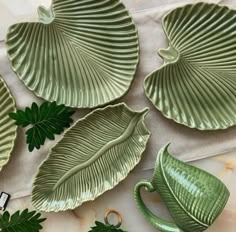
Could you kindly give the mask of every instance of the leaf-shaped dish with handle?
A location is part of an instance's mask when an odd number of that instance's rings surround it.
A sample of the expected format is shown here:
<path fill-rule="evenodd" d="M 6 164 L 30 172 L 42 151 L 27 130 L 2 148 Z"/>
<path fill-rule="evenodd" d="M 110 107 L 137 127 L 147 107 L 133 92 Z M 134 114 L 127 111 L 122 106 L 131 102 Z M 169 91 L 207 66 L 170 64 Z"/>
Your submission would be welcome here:
<path fill-rule="evenodd" d="M 91 0 L 87 1 L 83 0 L 53 0 L 51 8 L 47 10 L 43 7 L 39 7 L 39 23 L 22 23 L 11 26 L 9 29 L 6 42 L 8 53 L 13 69 L 26 86 L 38 96 L 50 101 L 55 101 L 59 104 L 65 104 L 66 106 L 82 108 L 91 108 L 106 104 L 123 96 L 129 89 L 135 74 L 139 58 L 139 51 L 137 30 L 126 8 L 120 0 Z"/>
<path fill-rule="evenodd" d="M 14 147 L 14 142 L 15 144 L 17 126 L 15 125 L 14 120 L 11 119 L 8 114 L 16 111 L 15 102 L 15 101 L 2 77 L 0 75 L 0 172 L 2 168 L 2 167 L 7 164 L 10 158 L 11 153 Z"/>
<path fill-rule="evenodd" d="M 75 208 L 79 206 L 84 202 L 93 200 L 106 191 L 111 189 L 124 179 L 128 174 L 138 163 L 149 139 L 150 133 L 143 122 L 148 109 L 140 112 L 135 112 L 130 109 L 124 104 L 119 104 L 101 109 L 98 109 L 89 114 L 84 118 L 80 120 L 71 128 L 67 131 L 61 141 L 53 147 L 47 160 L 41 166 L 34 182 L 32 197 L 33 204 L 38 210 L 47 212 L 52 211 L 56 212 Z"/>
<path fill-rule="evenodd" d="M 138 183 L 135 188 L 135 198 L 138 206 L 146 219 L 158 229 L 163 232 L 201 232 L 206 230 L 213 223 L 223 210 L 229 198 L 230 193 L 224 183 L 209 173 L 205 171 L 176 159 L 168 151 L 168 146 L 163 147 L 158 154 L 153 177 L 151 181 L 146 181 L 144 180 Z M 149 192 L 157 191 L 168 208 L 174 220 L 174 222 L 164 220 L 154 215 L 145 205 L 141 197 L 140 190 L 143 186 Z"/>
<path fill-rule="evenodd" d="M 236 124 L 236 63 L 236 26 L 235 21 L 236 15 L 236 11 L 223 6 L 212 4 L 203 3 L 191 4 L 174 10 L 165 16 L 163 20 L 163 27 L 169 43 L 169 48 L 159 50 L 159 54 L 164 60 L 164 65 L 149 75 L 146 79 L 144 84 L 146 95 L 159 110 L 168 118 L 192 128 L 196 128 L 202 130 L 209 130 L 224 129 Z"/>

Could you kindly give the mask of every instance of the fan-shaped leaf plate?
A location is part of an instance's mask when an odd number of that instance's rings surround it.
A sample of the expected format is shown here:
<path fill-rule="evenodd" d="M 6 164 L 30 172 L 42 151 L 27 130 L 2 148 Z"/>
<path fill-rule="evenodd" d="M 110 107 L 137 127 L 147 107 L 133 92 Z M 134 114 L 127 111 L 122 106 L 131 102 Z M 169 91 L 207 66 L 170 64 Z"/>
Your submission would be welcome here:
<path fill-rule="evenodd" d="M 132 111 L 124 104 L 120 104 L 96 110 L 77 122 L 72 128 L 67 131 L 61 141 L 56 145 L 52 149 L 47 160 L 41 166 L 35 180 L 32 196 L 33 205 L 39 210 L 44 211 L 61 211 L 78 207 L 84 202 L 93 200 L 106 191 L 111 189 L 127 176 L 130 171 L 135 167 L 140 160 L 150 136 L 150 133 L 145 126 L 143 121 L 147 111 L 147 109 L 141 112 L 136 112 Z"/>
<path fill-rule="evenodd" d="M 236 18 L 236 11 L 223 6 L 212 4 L 202 3 L 192 4 L 174 10 L 165 16 L 163 20 L 163 27 L 169 42 L 169 49 L 160 49 L 159 54 L 164 60 L 164 65 L 159 69 L 150 74 L 145 81 L 145 93 L 155 106 L 158 109 L 168 118 L 192 128 L 196 128 L 202 130 L 209 130 L 224 129 L 236 124 L 236 26 L 235 22 Z"/>
<path fill-rule="evenodd" d="M 65 104 L 66 106 L 82 108 L 91 108 L 108 103 L 123 96 L 128 90 L 135 74 L 139 58 L 139 51 L 137 31 L 134 24 L 125 7 L 119 0 L 53 0 L 51 8 L 47 10 L 43 7 L 39 7 L 39 23 L 22 23 L 11 26 L 8 31 L 6 43 L 9 56 L 13 69 L 26 86 L 37 95 L 49 101 L 55 101 L 59 104 Z"/>
<path fill-rule="evenodd" d="M 15 102 L 7 86 L 1 76 L 0 77 L 0 172 L 4 165 L 6 165 L 10 158 L 10 155 L 13 149 L 15 140 L 16 138 L 16 131 L 17 127 L 14 122 L 15 121 L 11 119 L 8 114 L 11 112 L 15 112 L 16 111 Z"/>

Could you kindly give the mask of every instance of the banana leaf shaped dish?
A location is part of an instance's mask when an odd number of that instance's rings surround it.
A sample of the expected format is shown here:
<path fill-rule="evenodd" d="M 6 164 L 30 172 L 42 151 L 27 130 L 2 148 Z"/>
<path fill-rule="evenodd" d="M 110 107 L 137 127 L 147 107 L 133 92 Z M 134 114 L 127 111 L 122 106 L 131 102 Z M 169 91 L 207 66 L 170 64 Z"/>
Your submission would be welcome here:
<path fill-rule="evenodd" d="M 185 163 L 173 157 L 168 151 L 168 146 L 161 149 L 158 155 L 152 180 L 148 181 L 144 180 L 138 183 L 135 188 L 135 195 L 136 203 L 146 219 L 159 230 L 162 232 L 201 232 L 206 230 L 213 223 L 223 210 L 228 200 L 230 194 L 226 186 L 218 179 L 214 176 L 198 168 Z M 145 205 L 142 199 L 140 190 L 143 186 L 147 191 L 152 192 L 157 191 L 167 206 L 175 222 L 170 222 L 162 219 L 154 215 Z"/>
<path fill-rule="evenodd" d="M 0 75 L 0 171 L 2 170 L 3 166 L 7 164 L 10 158 L 11 153 L 14 147 L 14 142 L 15 144 L 17 126 L 15 125 L 14 120 L 11 119 L 8 114 L 11 112 L 16 112 L 15 101 L 2 77 Z"/>
<path fill-rule="evenodd" d="M 71 128 L 67 131 L 61 141 L 53 147 L 47 160 L 41 166 L 34 182 L 32 197 L 32 202 L 36 209 L 47 212 L 52 211 L 57 212 L 75 208 L 79 206 L 84 202 L 93 200 L 106 191 L 111 189 L 124 179 L 128 174 L 138 163 L 149 139 L 150 133 L 145 126 L 144 122 L 144 118 L 148 110 L 146 109 L 140 112 L 135 112 L 131 110 L 124 104 L 119 104 L 107 107 L 102 109 L 98 109 L 89 114 L 84 118 L 80 120 Z"/>
<path fill-rule="evenodd" d="M 47 9 L 41 6 L 38 8 L 39 18 L 39 22 L 29 23 L 21 23 L 13 25 L 9 28 L 6 41 L 7 50 L 12 67 L 21 81 L 38 96 L 50 101 L 55 101 L 59 104 L 64 104 L 67 106 L 81 108 L 93 108 L 110 102 L 123 96 L 129 89 L 135 74 L 139 58 L 139 50 L 137 30 L 126 8 L 120 0 L 53 0 L 51 8 Z"/>
<path fill-rule="evenodd" d="M 223 129 L 236 125 L 236 119 L 236 35 L 236 26 L 235 21 L 236 15 L 236 11 L 228 8 L 228 7 L 205 3 L 190 4 L 174 10 L 165 16 L 163 20 L 163 27 L 170 46 L 166 49 L 160 49 L 159 54 L 164 60 L 164 64 L 161 68 L 156 70 L 147 77 L 144 84 L 145 92 L 147 96 L 158 110 L 162 112 L 164 116 L 192 128 L 196 128 L 202 130 L 212 130 Z"/>

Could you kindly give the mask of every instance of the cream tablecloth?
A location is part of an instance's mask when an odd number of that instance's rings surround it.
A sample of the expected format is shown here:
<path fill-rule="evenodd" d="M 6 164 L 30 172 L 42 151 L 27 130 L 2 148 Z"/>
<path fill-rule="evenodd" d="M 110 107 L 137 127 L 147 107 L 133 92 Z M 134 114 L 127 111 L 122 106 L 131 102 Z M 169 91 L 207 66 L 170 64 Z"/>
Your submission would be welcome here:
<path fill-rule="evenodd" d="M 96 219 L 102 221 L 104 212 L 110 208 L 115 208 L 123 214 L 124 218 L 123 228 L 132 232 L 156 232 L 154 228 L 148 224 L 136 208 L 133 197 L 133 186 L 141 179 L 151 177 L 157 150 L 166 143 L 172 142 L 171 150 L 182 160 L 193 160 L 222 153 L 227 153 L 227 155 L 222 155 L 194 162 L 194 164 L 218 176 L 227 186 L 231 192 L 231 196 L 225 210 L 208 232 L 235 232 L 236 224 L 236 187 L 234 181 L 236 177 L 236 127 L 224 131 L 214 132 L 203 132 L 186 128 L 163 117 L 160 112 L 154 109 L 143 93 L 142 84 L 144 77 L 150 72 L 161 65 L 162 61 L 157 55 L 157 49 L 167 46 L 164 34 L 161 28 L 161 19 L 164 14 L 177 6 L 196 1 L 186 0 L 123 0 L 133 16 L 139 30 L 141 51 L 141 57 L 139 69 L 133 85 L 128 95 L 123 100 L 136 110 L 148 106 L 151 110 L 146 122 L 152 133 L 152 138 L 140 164 L 123 182 L 111 191 L 106 193 L 95 201 L 87 203 L 77 209 L 60 213 L 43 214 L 49 219 L 43 224 L 43 232 L 87 232 Z M 30 194 L 32 181 L 39 165 L 46 157 L 49 149 L 55 142 L 49 142 L 39 151 L 29 153 L 25 144 L 24 130 L 19 129 L 16 146 L 9 163 L 0 174 L 0 191 L 10 192 L 15 200 L 10 201 L 8 209 L 11 213 L 27 207 L 33 209 L 29 197 L 22 197 Z M 23 20 L 35 21 L 37 19 L 36 8 L 38 4 L 50 5 L 50 0 L 0 0 L 0 40 L 4 40 L 8 25 Z M 25 88 L 12 71 L 7 58 L 5 47 L 3 41 L 0 45 L 0 73 L 7 82 L 16 100 L 18 109 L 31 105 L 32 101 L 42 102 Z M 161 217 L 170 218 L 165 206 L 157 195 L 145 193 L 144 198 L 150 208 Z M 214 0 L 210 2 L 219 2 L 236 8 L 236 1 L 230 0 L 221 1 Z M 82 117 L 87 111 L 78 110 L 75 119 Z"/>
<path fill-rule="evenodd" d="M 140 63 L 135 80 L 129 92 L 121 101 L 125 101 L 128 105 L 134 109 L 141 109 L 147 106 L 150 107 L 150 112 L 146 120 L 146 124 L 152 133 L 152 136 L 142 161 L 135 171 L 152 169 L 153 167 L 157 152 L 161 147 L 167 143 L 171 142 L 171 149 L 176 156 L 181 159 L 186 161 L 195 160 L 227 152 L 236 149 L 236 127 L 224 131 L 206 132 L 187 128 L 163 117 L 162 114 L 155 109 L 145 96 L 142 87 L 145 76 L 161 65 L 162 61 L 157 54 L 157 50 L 162 47 L 167 47 L 167 42 L 161 24 L 162 17 L 170 10 L 183 4 L 198 1 L 184 0 L 180 1 L 176 0 L 122 0 L 130 11 L 138 28 L 141 48 Z M 9 164 L 3 170 L 0 174 L 0 190 L 11 193 L 14 198 L 26 196 L 30 194 L 31 190 L 32 181 L 39 165 L 47 156 L 49 150 L 55 142 L 47 142 L 45 146 L 39 151 L 28 153 L 25 141 L 24 130 L 19 127 L 16 145 Z M 39 4 L 50 5 L 50 0 L 0 0 L 0 40 L 4 40 L 7 28 L 11 24 L 16 22 L 28 20 L 33 21 L 37 20 L 36 6 Z M 11 69 L 7 56 L 4 42 L 0 42 L 0 73 L 7 82 L 16 100 L 17 106 L 20 110 L 30 105 L 33 101 L 42 102 L 42 100 L 38 98 L 25 87 L 19 80 Z M 225 1 L 213 0 L 208 2 L 227 4 L 232 7 L 236 7 L 236 1 Z M 76 110 L 75 120 L 86 114 L 90 110 Z"/>

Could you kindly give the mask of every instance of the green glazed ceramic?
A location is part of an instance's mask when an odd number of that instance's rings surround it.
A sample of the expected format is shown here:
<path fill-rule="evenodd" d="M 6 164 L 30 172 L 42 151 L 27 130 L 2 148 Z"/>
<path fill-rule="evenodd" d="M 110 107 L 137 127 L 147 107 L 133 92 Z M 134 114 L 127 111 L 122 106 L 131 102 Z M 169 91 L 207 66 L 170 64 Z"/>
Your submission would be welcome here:
<path fill-rule="evenodd" d="M 133 21 L 122 2 L 118 0 L 53 0 L 50 10 L 42 7 L 38 7 L 39 19 L 39 23 L 22 23 L 11 26 L 8 32 L 6 42 L 9 57 L 13 69 L 26 86 L 38 96 L 50 101 L 55 101 L 59 104 L 65 104 L 66 106 L 82 108 L 91 108 L 106 104 L 123 96 L 128 90 L 134 77 L 139 59 L 138 35 Z"/>
<path fill-rule="evenodd" d="M 144 84 L 145 88 L 145 93 L 157 109 L 161 111 L 166 117 L 192 128 L 196 128 L 202 130 L 209 130 L 224 129 L 236 124 L 236 53 L 236 25 L 235 21 L 236 15 L 236 11 L 223 6 L 213 4 L 201 3 L 192 5 L 188 5 L 174 10 L 165 16 L 163 20 L 163 27 L 170 46 L 166 49 L 160 49 L 159 54 L 164 59 L 164 63 L 162 67 L 156 70 L 147 77 Z"/>
<path fill-rule="evenodd" d="M 106 191 L 111 189 L 121 181 L 126 178 L 129 172 L 138 164 L 145 149 L 150 136 L 150 133 L 144 124 L 144 118 L 148 110 L 146 109 L 140 112 L 135 112 L 130 109 L 124 104 L 120 104 L 96 110 L 77 122 L 74 126 L 67 131 L 61 141 L 53 147 L 47 160 L 41 166 L 34 182 L 34 186 L 32 196 L 32 201 L 35 208 L 41 211 L 63 211 L 69 209 L 73 209 L 79 206 L 84 202 L 93 200 Z"/>
<path fill-rule="evenodd" d="M 13 149 L 15 140 L 16 138 L 16 131 L 17 127 L 14 122 L 8 115 L 10 112 L 14 112 L 16 111 L 15 102 L 7 86 L 1 76 L 0 77 L 0 172 L 4 165 L 6 165 L 10 158 L 10 155 Z"/>
<path fill-rule="evenodd" d="M 180 161 L 171 156 L 168 151 L 168 145 L 160 150 L 155 167 L 153 179 L 149 182 L 144 180 L 137 184 L 135 188 L 135 198 L 138 206 L 145 217 L 149 222 L 162 232 L 198 232 L 205 231 L 215 220 L 223 210 L 229 198 L 229 192 L 225 185 L 218 179 L 212 175 L 200 169 Z M 147 191 L 152 192 L 157 191 L 167 206 L 174 220 L 173 223 L 159 218 L 152 213 L 145 205 L 141 197 L 140 191 L 143 186 Z"/>

